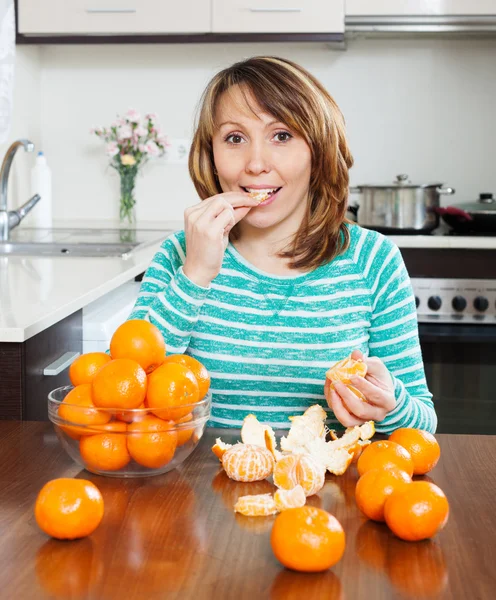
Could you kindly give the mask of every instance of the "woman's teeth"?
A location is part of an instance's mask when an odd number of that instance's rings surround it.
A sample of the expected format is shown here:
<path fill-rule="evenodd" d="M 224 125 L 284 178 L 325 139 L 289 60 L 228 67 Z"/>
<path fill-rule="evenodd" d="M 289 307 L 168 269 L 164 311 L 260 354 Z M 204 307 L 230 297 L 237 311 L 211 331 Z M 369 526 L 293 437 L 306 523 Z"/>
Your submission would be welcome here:
<path fill-rule="evenodd" d="M 249 194 L 249 195 L 260 203 L 266 200 L 273 194 L 281 188 L 254 189 L 248 188 L 244 188 Z"/>

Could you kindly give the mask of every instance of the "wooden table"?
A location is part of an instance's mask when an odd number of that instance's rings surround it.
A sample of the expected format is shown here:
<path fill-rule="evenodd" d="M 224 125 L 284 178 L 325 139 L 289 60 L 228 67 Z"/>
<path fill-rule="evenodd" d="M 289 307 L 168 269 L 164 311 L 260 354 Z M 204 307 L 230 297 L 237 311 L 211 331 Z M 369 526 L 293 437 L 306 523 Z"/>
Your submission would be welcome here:
<path fill-rule="evenodd" d="M 271 481 L 245 484 L 228 480 L 210 449 L 214 439 L 220 433 L 225 441 L 237 440 L 239 431 L 207 430 L 197 449 L 180 468 L 162 476 L 130 480 L 98 477 L 81 470 L 64 453 L 50 423 L 0 421 L 0 599 L 74 598 L 143 600 L 163 598 L 232 600 L 254 599 L 320 599 L 459 598 L 474 600 L 496 597 L 496 528 L 495 509 L 496 487 L 496 436 L 438 435 L 442 450 L 441 461 L 429 477 L 446 492 L 452 509 L 447 527 L 433 540 L 413 544 L 396 539 L 384 526 L 365 520 L 355 505 L 354 492 L 357 476 L 355 466 L 342 477 L 328 476 L 324 489 L 307 502 L 334 513 L 346 531 L 347 545 L 343 559 L 331 570 L 320 574 L 301 574 L 284 569 L 272 555 L 269 540 L 274 517 L 258 518 L 235 515 L 233 505 L 240 495 L 273 491 Z M 32 509 L 38 491 L 48 479 L 70 476 L 91 479 L 101 490 L 105 503 L 105 516 L 99 528 L 88 538 L 70 543 L 50 539 L 37 528 Z"/>

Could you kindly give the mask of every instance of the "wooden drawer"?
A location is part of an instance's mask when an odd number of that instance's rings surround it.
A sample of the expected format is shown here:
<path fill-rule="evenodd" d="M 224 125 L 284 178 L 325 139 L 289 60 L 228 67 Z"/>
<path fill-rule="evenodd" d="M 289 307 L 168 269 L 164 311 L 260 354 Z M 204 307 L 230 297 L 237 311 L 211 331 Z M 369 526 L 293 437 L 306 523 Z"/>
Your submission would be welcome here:
<path fill-rule="evenodd" d="M 210 28 L 210 0 L 35 0 L 18 0 L 18 29 L 20 34 L 28 35 L 99 34 L 147 34 L 208 32 Z"/>
<path fill-rule="evenodd" d="M 344 0 L 213 0 L 212 9 L 212 32 L 217 33 L 339 33 L 344 32 Z"/>
<path fill-rule="evenodd" d="M 346 16 L 425 16 L 492 15 L 496 14 L 496 4 L 495 0 L 346 0 Z"/>

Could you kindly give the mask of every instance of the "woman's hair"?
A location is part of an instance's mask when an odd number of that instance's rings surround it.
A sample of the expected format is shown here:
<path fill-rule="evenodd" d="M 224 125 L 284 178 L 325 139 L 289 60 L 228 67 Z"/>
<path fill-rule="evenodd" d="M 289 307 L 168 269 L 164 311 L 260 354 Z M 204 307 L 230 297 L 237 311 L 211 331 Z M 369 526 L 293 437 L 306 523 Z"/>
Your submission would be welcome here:
<path fill-rule="evenodd" d="M 262 110 L 287 126 L 305 140 L 311 151 L 311 169 L 308 210 L 288 249 L 280 253 L 281 257 L 290 258 L 290 268 L 309 269 L 325 264 L 344 251 L 349 246 L 349 232 L 345 225 L 349 179 L 349 169 L 354 162 L 347 143 L 343 115 L 334 100 L 319 81 L 303 68 L 288 60 L 269 56 L 260 56 L 236 63 L 215 75 L 203 93 L 198 121 L 189 156 L 189 171 L 199 196 L 204 199 L 222 192 L 215 169 L 212 140 L 216 130 L 215 115 L 221 94 L 235 86 L 239 86 L 246 99 L 250 96 Z M 236 226 L 230 233 L 236 240 Z"/>

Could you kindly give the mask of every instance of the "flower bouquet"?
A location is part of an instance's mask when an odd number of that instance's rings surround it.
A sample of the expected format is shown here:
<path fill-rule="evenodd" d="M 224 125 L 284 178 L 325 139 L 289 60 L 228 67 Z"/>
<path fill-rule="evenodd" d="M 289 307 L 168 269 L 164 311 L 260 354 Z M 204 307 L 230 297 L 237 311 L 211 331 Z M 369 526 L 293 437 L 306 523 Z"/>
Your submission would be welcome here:
<path fill-rule="evenodd" d="M 146 114 L 143 120 L 137 110 L 131 109 L 122 117 L 118 117 L 109 127 L 98 127 L 90 130 L 106 143 L 106 153 L 110 158 L 110 166 L 118 172 L 120 177 L 120 222 L 134 224 L 136 219 L 135 214 L 135 190 L 136 178 L 139 171 L 151 158 L 162 156 L 169 145 L 166 136 L 162 134 L 156 122 L 156 114 Z"/>

